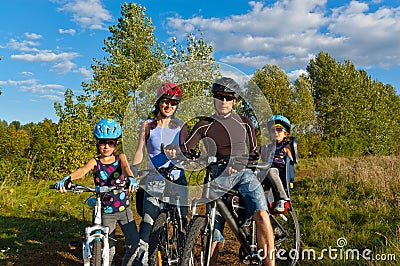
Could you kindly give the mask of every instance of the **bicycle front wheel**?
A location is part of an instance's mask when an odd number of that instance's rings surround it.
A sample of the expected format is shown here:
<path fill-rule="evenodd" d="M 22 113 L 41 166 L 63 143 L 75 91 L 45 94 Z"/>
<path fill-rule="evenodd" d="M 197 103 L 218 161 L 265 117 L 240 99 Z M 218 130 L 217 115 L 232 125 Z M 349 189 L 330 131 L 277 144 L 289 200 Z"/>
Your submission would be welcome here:
<path fill-rule="evenodd" d="M 94 240 L 91 245 L 92 246 L 91 249 L 92 256 L 91 261 L 91 266 L 101 266 L 102 264 L 102 241 L 97 240 Z"/>
<path fill-rule="evenodd" d="M 274 235 L 276 254 L 276 265 L 286 266 L 290 266 L 295 265 L 298 261 L 300 254 L 300 228 L 296 213 L 291 207 L 285 214 L 281 214 L 271 215 L 271 220 L 272 226 L 274 230 Z"/>
<path fill-rule="evenodd" d="M 211 233 L 206 227 L 206 217 L 197 216 L 191 221 L 190 225 L 189 230 L 186 235 L 185 241 L 185 245 L 183 251 L 180 266 L 206 266 L 208 260 L 207 255 L 208 244 L 210 244 L 212 239 Z"/>
<path fill-rule="evenodd" d="M 168 212 L 162 212 L 155 220 L 149 240 L 149 265 L 178 265 L 184 236 L 183 232 L 180 232 L 177 221 L 171 218 Z"/>

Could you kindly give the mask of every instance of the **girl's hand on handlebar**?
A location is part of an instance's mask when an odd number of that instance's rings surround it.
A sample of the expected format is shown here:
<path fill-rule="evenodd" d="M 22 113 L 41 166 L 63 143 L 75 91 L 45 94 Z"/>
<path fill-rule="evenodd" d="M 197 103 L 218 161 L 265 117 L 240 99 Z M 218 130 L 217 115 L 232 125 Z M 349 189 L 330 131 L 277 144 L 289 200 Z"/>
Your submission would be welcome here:
<path fill-rule="evenodd" d="M 69 187 L 72 181 L 71 182 L 71 178 L 70 176 L 66 176 L 55 184 L 55 189 L 56 189 L 60 192 L 65 193 L 67 192 L 66 189 L 67 188 Z"/>

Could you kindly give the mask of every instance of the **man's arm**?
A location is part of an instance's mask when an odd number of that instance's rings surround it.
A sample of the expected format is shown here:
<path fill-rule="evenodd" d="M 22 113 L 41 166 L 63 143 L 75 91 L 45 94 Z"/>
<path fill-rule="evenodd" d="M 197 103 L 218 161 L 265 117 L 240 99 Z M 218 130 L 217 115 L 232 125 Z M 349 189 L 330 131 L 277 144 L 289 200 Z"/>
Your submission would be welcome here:
<path fill-rule="evenodd" d="M 204 128 L 208 125 L 204 125 L 203 121 L 199 121 L 193 128 L 189 135 L 185 139 L 181 139 L 181 143 L 180 147 L 182 152 L 189 152 L 195 148 L 202 137 Z M 185 129 L 187 133 L 186 125 Z M 183 134 L 181 134 L 182 138 Z"/>

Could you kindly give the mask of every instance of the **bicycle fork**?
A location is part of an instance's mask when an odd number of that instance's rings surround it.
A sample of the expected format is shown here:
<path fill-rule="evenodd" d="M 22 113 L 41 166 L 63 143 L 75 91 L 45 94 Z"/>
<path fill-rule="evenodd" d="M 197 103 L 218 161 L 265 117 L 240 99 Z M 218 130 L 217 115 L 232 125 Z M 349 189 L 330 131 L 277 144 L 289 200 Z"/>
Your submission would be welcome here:
<path fill-rule="evenodd" d="M 93 225 L 95 226 L 87 227 L 85 229 L 85 241 L 83 244 L 83 252 L 84 266 L 90 266 L 90 259 L 92 258 L 92 254 L 90 244 L 95 241 L 99 241 L 103 242 L 103 246 L 102 257 L 103 265 L 108 265 L 109 263 L 109 241 L 108 237 L 109 233 L 109 228 L 105 226 L 99 225 Z"/>
<path fill-rule="evenodd" d="M 100 197 L 97 197 L 95 207 L 94 205 L 93 225 L 85 228 L 85 240 L 82 245 L 83 258 L 84 266 L 90 266 L 90 260 L 92 256 L 91 244 L 97 241 L 102 242 L 102 255 L 101 253 L 102 261 L 102 265 L 109 265 L 109 227 L 101 225 L 102 220 L 101 215 L 101 201 Z M 100 254 L 96 254 L 97 256 Z"/>

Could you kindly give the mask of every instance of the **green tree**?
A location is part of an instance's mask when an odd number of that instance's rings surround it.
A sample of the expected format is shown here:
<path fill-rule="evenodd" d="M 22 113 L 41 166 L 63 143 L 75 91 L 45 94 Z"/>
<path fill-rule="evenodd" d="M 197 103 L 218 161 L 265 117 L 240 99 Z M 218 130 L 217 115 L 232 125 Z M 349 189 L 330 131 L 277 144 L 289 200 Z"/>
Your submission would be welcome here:
<path fill-rule="evenodd" d="M 291 82 L 286 73 L 282 70 L 276 65 L 266 65 L 260 69 L 257 69 L 254 75 L 253 80 L 258 86 L 264 94 L 268 101 L 273 114 L 281 114 L 287 116 L 291 113 L 291 108 L 294 104 L 292 87 Z"/>
<path fill-rule="evenodd" d="M 37 124 L 35 123 L 31 123 L 23 126 L 23 128 L 30 132 L 31 139 L 32 139 L 30 148 L 27 155 L 29 163 L 26 167 L 26 175 L 28 179 L 30 178 L 41 179 L 58 177 L 59 176 L 58 172 L 60 163 L 60 158 L 57 147 L 57 132 L 58 126 L 49 119 L 44 119 L 43 121 Z"/>
<path fill-rule="evenodd" d="M 24 178 L 26 174 L 26 166 L 30 163 L 26 155 L 28 154 L 32 139 L 28 131 L 24 129 L 20 128 L 17 130 L 14 122 L 14 125 L 11 125 L 4 129 L 0 130 L 0 180 L 8 179 L 8 181 L 17 184 L 21 183 Z"/>
<path fill-rule="evenodd" d="M 398 99 L 392 86 L 388 86 L 376 81 L 372 81 L 365 71 L 356 69 L 353 63 L 347 60 L 342 64 L 335 61 L 331 56 L 326 53 L 320 52 L 316 58 L 311 61 L 307 68 L 308 73 L 314 88 L 314 100 L 318 116 L 318 120 L 324 140 L 330 145 L 332 153 L 342 155 L 356 155 L 369 153 L 378 154 L 387 154 L 392 149 L 388 146 L 395 141 L 397 125 L 392 123 L 396 121 L 394 114 L 397 114 Z"/>
<path fill-rule="evenodd" d="M 87 106 L 80 97 L 75 104 L 73 90 L 67 89 L 64 96 L 65 100 L 64 105 L 55 102 L 55 107 L 56 113 L 59 118 L 57 133 L 58 142 L 57 145 L 57 150 L 59 154 L 60 165 L 60 171 L 62 175 L 70 172 L 78 168 L 96 154 L 95 145 L 93 138 L 93 129 L 94 125 L 92 117 L 88 115 Z"/>
<path fill-rule="evenodd" d="M 121 123 L 128 104 L 132 97 L 136 97 L 135 93 L 144 80 L 160 69 L 165 67 L 165 54 L 159 45 L 156 45 L 156 40 L 153 34 L 154 28 L 150 19 L 145 14 L 145 7 L 131 3 L 124 3 L 121 7 L 121 13 L 122 17 L 118 19 L 118 24 L 109 28 L 111 35 L 104 42 L 105 46 L 103 49 L 109 56 L 104 58 L 105 62 L 95 59 L 95 63 L 92 67 L 94 74 L 93 79 L 87 83 L 83 83 L 83 88 L 90 103 L 89 110 L 91 115 L 97 120 L 103 117 L 115 118 Z"/>

